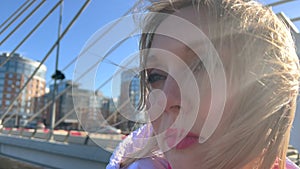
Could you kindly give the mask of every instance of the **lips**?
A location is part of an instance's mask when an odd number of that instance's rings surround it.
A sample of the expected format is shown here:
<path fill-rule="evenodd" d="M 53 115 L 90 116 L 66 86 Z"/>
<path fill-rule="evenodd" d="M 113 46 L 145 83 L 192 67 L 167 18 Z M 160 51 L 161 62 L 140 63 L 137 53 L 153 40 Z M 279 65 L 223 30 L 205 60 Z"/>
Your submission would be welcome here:
<path fill-rule="evenodd" d="M 179 136 L 183 134 L 183 130 L 179 131 L 178 129 L 168 129 L 166 132 L 166 141 L 167 145 L 171 148 L 175 147 L 177 149 L 185 149 L 199 142 L 199 138 L 196 134 L 189 132 L 185 137 L 181 139 L 179 143 L 175 146 L 176 142 L 178 142 Z"/>
<path fill-rule="evenodd" d="M 176 145 L 176 149 L 185 149 L 199 142 L 198 139 L 200 138 L 192 136 L 191 136 L 187 136 L 185 137 Z"/>

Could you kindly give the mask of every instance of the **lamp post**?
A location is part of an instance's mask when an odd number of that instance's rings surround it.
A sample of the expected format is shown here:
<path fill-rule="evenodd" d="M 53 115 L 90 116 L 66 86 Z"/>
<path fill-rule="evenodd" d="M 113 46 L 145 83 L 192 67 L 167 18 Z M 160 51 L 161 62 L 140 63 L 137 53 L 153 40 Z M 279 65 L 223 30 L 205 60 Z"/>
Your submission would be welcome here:
<path fill-rule="evenodd" d="M 50 139 L 51 141 L 53 138 L 53 132 L 55 127 L 56 111 L 56 102 L 55 98 L 57 93 L 57 80 L 61 80 L 65 79 L 65 75 L 60 71 L 56 69 L 56 70 L 54 74 L 51 76 L 54 81 L 53 89 L 52 102 L 53 100 L 52 107 L 51 118 L 50 135 L 51 136 Z M 58 63 L 58 58 L 56 58 L 56 67 L 57 69 Z"/>
<path fill-rule="evenodd" d="M 56 102 L 55 98 L 57 91 L 57 80 L 61 80 L 65 79 L 65 75 L 60 71 L 58 69 L 58 63 L 60 47 L 60 41 L 58 41 L 57 46 L 56 54 L 55 69 L 55 73 L 51 76 L 54 81 L 53 91 L 52 100 L 53 100 L 52 107 L 51 118 L 50 135 L 49 140 L 53 140 L 53 134 L 55 126 L 56 114 Z M 62 2 L 60 5 L 58 30 L 58 39 L 60 38 L 62 21 Z"/>

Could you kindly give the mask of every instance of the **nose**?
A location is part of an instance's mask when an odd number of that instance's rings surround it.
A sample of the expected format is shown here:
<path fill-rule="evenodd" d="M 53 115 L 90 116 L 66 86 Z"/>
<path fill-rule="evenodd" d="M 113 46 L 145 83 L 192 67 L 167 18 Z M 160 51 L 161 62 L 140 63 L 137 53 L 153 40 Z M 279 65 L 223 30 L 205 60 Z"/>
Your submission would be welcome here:
<path fill-rule="evenodd" d="M 162 89 L 165 95 L 167 100 L 165 110 L 166 113 L 173 113 L 177 115 L 179 113 L 181 106 L 181 100 L 180 89 L 176 80 L 169 75 L 166 80 L 164 84 L 163 89 Z"/>

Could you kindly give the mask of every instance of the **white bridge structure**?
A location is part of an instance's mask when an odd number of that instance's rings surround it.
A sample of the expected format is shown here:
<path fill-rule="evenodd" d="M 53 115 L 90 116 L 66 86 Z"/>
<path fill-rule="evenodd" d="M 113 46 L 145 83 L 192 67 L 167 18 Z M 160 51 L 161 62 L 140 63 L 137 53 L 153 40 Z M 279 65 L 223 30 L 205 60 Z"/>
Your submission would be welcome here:
<path fill-rule="evenodd" d="M 3 129 L 0 135 L 0 157 L 17 160 L 20 163 L 19 166 L 29 166 L 33 168 L 48 168 L 71 169 L 81 169 L 85 168 L 92 169 L 98 169 L 105 168 L 111 155 L 109 150 L 113 150 L 122 139 L 123 135 L 107 134 L 93 134 L 87 135 L 83 132 L 73 131 L 54 131 L 53 140 L 49 140 L 49 131 L 45 130 L 37 130 L 31 129 L 22 131 L 21 129 L 11 128 L 13 129 Z M 10 165 L 14 166 L 18 163 L 10 164 Z M 2 167 L 9 167 L 0 165 Z M 1 160 L 0 163 L 4 164 Z"/>
<path fill-rule="evenodd" d="M 10 111 L 14 108 L 19 109 L 17 102 L 21 95 L 23 90 L 26 91 L 26 87 L 35 75 L 39 68 L 37 68 L 28 79 L 21 88 L 8 103 L 7 107 L 0 109 L 0 169 L 14 168 L 35 169 L 47 168 L 62 169 L 103 169 L 107 164 L 112 151 L 125 136 L 120 134 L 111 134 L 87 133 L 79 131 L 54 130 L 56 126 L 69 116 L 74 113 L 75 109 L 70 110 L 67 114 L 59 120 L 55 122 L 55 104 L 58 99 L 67 89 L 56 94 L 57 87 L 56 80 L 63 80 L 55 72 L 54 81 L 54 90 L 53 99 L 44 104 L 42 108 L 38 107 L 34 113 L 33 111 L 28 121 L 28 123 L 38 117 L 51 105 L 52 109 L 51 125 L 50 129 L 35 129 L 13 128 L 6 128 L 5 125 L 10 119 L 15 117 L 17 122 L 20 115 L 20 111 Z M 26 22 L 28 18 L 35 16 L 35 11 L 42 7 L 44 3 L 52 3 L 52 9 L 42 11 L 49 11 L 45 15 L 24 38 L 20 38 L 14 49 L 9 52 L 11 57 L 23 44 L 43 23 L 56 9 L 60 9 L 60 15 L 62 15 L 62 5 L 65 0 L 50 1 L 40 0 L 27 0 L 22 6 L 23 9 L 20 8 L 5 21 L 0 24 L 0 35 L 6 33 L 6 37 L 0 37 L 0 47 L 19 29 L 27 29 L 21 26 Z M 290 11 L 282 11 L 278 10 L 282 6 L 298 2 L 298 0 L 259 0 L 272 9 L 277 9 L 278 16 L 282 18 L 291 29 L 291 32 L 295 38 L 296 42 L 298 56 L 300 56 L 300 36 L 299 31 L 295 23 L 300 21 L 300 16 L 294 16 L 290 18 L 283 14 Z M 298 106 L 291 134 L 290 146 L 291 146 L 287 155 L 299 165 L 300 137 L 300 102 L 298 99 Z M 57 40 L 53 44 L 45 55 L 40 63 L 43 64 L 54 50 L 57 49 L 56 68 L 54 69 L 58 71 L 57 64 L 60 42 L 81 14 L 92 0 L 82 0 L 82 5 L 67 25 L 61 32 L 59 27 Z M 142 0 L 136 0 L 134 6 L 126 12 L 123 16 L 130 14 L 142 3 Z M 24 16 L 24 11 L 37 1 L 37 4 L 34 10 L 28 10 L 27 15 Z M 106 53 L 107 55 L 117 49 L 121 43 L 119 43 Z M 74 64 L 77 56 L 63 69 L 64 70 Z M 97 90 L 106 85 L 112 79 L 110 78 L 102 84 Z M 12 58 L 8 56 L 5 62 L 0 63 L 0 68 Z M 105 119 L 113 118 L 116 112 L 109 113 L 109 118 Z M 23 20 L 17 19 L 22 15 Z M 105 0 L 102 7 L 105 8 Z M 18 21 L 20 23 L 14 27 Z M 42 36 L 37 39 L 43 39 Z M 103 60 L 107 59 L 104 56 Z"/>

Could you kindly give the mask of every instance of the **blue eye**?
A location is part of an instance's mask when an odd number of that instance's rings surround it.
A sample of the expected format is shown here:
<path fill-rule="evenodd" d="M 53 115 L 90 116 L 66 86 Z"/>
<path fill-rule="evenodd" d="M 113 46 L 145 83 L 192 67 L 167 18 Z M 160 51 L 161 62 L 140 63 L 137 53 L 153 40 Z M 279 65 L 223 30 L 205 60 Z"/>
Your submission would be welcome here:
<path fill-rule="evenodd" d="M 151 84 L 161 80 L 165 80 L 167 77 L 167 76 L 162 74 L 156 73 L 150 73 L 148 76 L 147 82 Z"/>

